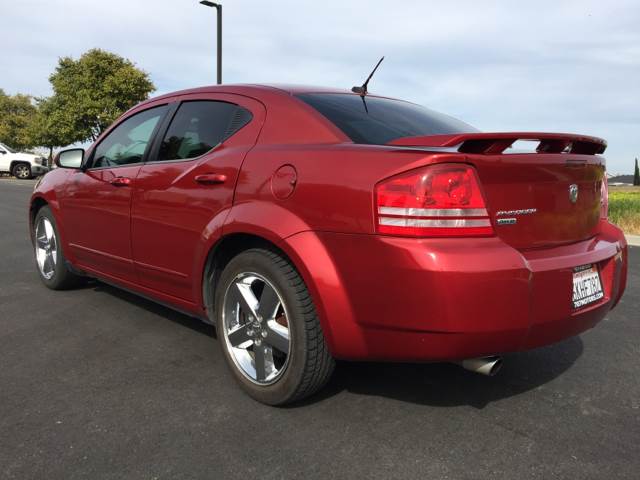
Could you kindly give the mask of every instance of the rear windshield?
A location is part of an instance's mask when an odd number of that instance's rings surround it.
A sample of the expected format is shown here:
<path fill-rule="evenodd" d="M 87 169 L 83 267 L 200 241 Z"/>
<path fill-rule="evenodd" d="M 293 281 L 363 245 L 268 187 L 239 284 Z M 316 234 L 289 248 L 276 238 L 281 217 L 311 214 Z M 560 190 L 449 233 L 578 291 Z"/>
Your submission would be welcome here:
<path fill-rule="evenodd" d="M 365 144 L 385 144 L 395 139 L 403 137 L 478 132 L 474 127 L 454 118 L 408 102 L 384 98 L 346 94 L 301 94 L 296 97 L 312 107 L 328 119 L 347 135 L 353 142 Z"/>

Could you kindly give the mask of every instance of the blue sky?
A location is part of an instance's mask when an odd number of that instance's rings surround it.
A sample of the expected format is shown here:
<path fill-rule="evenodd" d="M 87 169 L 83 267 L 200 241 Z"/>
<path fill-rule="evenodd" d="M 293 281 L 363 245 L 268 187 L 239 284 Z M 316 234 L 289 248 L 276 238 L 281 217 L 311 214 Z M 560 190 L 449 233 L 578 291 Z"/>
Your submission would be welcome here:
<path fill-rule="evenodd" d="M 634 157 L 640 157 L 640 4 L 637 0 L 482 1 L 429 2 L 425 1 L 292 1 L 224 0 L 224 82 L 229 83 L 277 82 L 350 87 L 361 82 L 380 56 L 387 58 L 370 84 L 371 92 L 408 99 L 462 119 L 485 131 L 529 130 L 574 132 L 606 137 L 609 172 L 632 173 Z M 215 82 L 215 10 L 199 5 L 197 0 L 111 0 L 96 3 L 84 0 L 13 1 L 1 0 L 2 24 L 0 87 L 9 93 L 50 94 L 48 78 L 60 56 L 75 56 L 95 46 L 126 56 L 150 74 L 160 93 Z"/>

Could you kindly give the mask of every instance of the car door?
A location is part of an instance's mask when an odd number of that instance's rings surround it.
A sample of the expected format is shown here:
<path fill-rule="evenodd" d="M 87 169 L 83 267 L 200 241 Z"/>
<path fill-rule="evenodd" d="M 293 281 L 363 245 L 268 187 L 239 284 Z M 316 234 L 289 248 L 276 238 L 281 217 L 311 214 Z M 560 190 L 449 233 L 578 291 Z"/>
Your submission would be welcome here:
<path fill-rule="evenodd" d="M 150 156 L 137 177 L 132 204 L 132 245 L 134 262 L 141 284 L 146 287 L 188 301 L 194 301 L 200 284 L 198 259 L 203 253 L 205 229 L 214 217 L 229 209 L 232 204 L 235 185 L 243 159 L 256 142 L 265 114 L 264 107 L 257 101 L 243 96 L 227 94 L 193 94 L 180 97 L 178 107 L 159 135 Z"/>
<path fill-rule="evenodd" d="M 96 271 L 104 275 L 127 281 L 135 281 L 135 270 L 132 263 L 130 218 L 132 192 L 136 178 L 150 147 L 154 132 L 158 129 L 167 110 L 167 105 L 158 105 L 130 115 L 121 121 L 93 148 L 87 152 L 86 168 L 73 173 L 68 180 L 60 202 L 70 249 L 79 266 Z"/>

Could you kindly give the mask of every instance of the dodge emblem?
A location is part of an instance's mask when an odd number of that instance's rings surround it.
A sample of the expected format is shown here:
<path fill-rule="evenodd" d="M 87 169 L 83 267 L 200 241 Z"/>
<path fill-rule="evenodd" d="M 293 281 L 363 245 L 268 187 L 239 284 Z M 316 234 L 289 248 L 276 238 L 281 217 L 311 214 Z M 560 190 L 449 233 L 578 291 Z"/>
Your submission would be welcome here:
<path fill-rule="evenodd" d="M 578 196 L 578 185 L 576 184 L 571 184 L 569 187 L 569 198 L 572 203 L 576 203 Z"/>

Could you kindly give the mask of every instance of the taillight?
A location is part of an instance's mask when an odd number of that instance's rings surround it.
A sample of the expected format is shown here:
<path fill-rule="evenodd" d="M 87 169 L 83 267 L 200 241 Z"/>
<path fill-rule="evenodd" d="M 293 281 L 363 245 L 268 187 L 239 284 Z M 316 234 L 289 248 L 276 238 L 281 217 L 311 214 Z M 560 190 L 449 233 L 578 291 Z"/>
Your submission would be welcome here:
<path fill-rule="evenodd" d="M 395 176 L 378 184 L 376 188 L 376 232 L 384 234 L 411 236 L 493 236 L 493 230 L 475 171 L 472 167 L 464 164 L 436 164 Z"/>
<path fill-rule="evenodd" d="M 608 218 L 608 183 L 606 175 L 606 171 L 601 184 L 601 200 L 600 198 L 601 204 L 600 216 L 603 220 Z"/>

